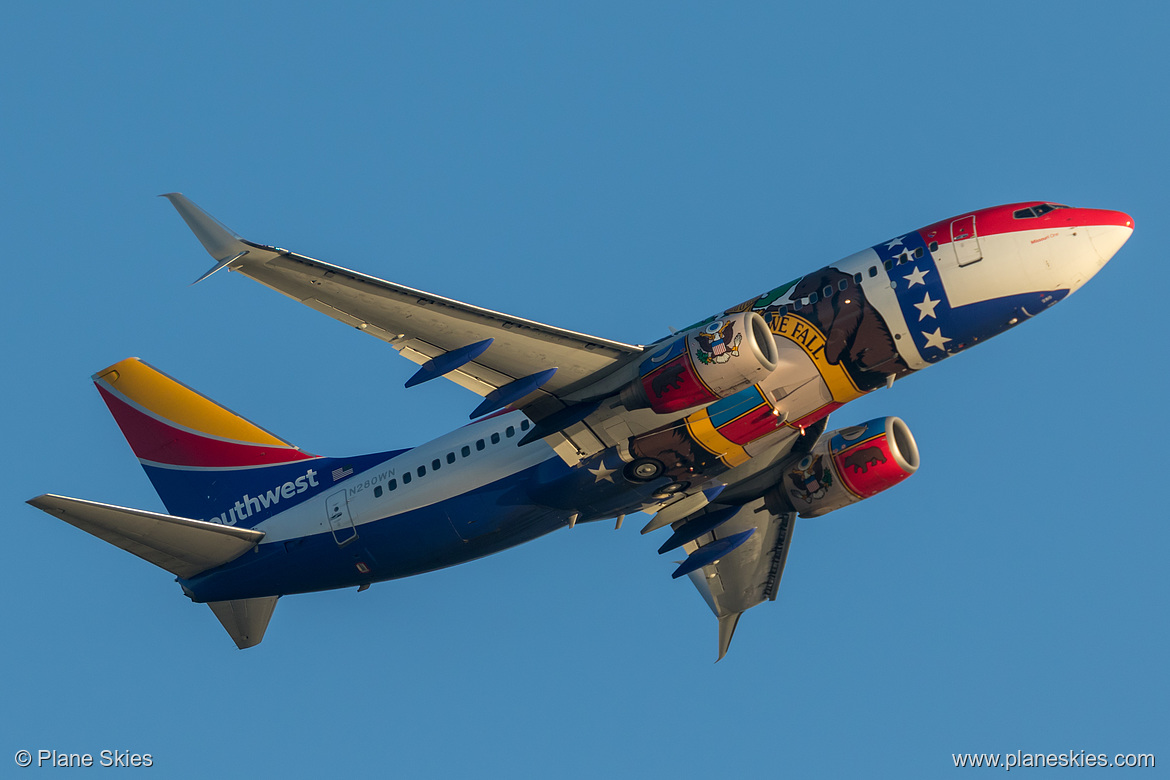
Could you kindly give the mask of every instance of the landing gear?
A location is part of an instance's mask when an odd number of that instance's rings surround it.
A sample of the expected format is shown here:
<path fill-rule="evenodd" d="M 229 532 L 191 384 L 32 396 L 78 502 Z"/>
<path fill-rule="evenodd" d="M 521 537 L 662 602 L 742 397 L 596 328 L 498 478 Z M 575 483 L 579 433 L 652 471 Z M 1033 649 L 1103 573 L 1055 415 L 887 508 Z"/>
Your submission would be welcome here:
<path fill-rule="evenodd" d="M 663 486 L 657 492 L 652 495 L 653 499 L 661 501 L 669 500 L 677 493 L 683 492 L 690 487 L 690 482 L 681 481 L 683 482 L 673 482 Z"/>
<path fill-rule="evenodd" d="M 625 466 L 623 473 L 628 480 L 634 482 L 649 482 L 662 475 L 665 469 L 664 463 L 654 458 L 639 458 Z"/>

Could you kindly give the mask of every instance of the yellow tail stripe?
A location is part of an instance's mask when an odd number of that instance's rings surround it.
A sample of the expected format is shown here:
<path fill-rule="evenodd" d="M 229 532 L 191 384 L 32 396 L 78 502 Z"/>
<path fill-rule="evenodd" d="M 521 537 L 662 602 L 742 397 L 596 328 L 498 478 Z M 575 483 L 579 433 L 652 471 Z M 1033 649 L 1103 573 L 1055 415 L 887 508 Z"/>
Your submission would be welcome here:
<path fill-rule="evenodd" d="M 186 428 L 219 438 L 254 444 L 287 447 L 291 445 L 157 370 L 135 358 L 128 358 L 94 375 L 95 381 L 103 381 L 126 398 L 163 419 Z"/>

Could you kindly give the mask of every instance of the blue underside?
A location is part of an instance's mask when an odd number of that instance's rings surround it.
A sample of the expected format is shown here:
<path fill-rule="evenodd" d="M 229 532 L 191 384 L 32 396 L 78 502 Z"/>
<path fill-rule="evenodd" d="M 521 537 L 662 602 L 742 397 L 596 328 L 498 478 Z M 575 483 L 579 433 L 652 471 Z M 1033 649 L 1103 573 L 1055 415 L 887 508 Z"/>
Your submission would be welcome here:
<path fill-rule="evenodd" d="M 545 482 L 553 471 L 569 471 L 557 458 L 500 481 L 426 507 L 357 526 L 357 538 L 341 547 L 330 532 L 283 542 L 268 543 L 223 566 L 181 583 L 188 595 L 198 602 L 217 601 L 332 589 L 409 576 L 479 558 L 536 538 L 567 524 L 569 511 L 533 504 L 526 485 Z"/>

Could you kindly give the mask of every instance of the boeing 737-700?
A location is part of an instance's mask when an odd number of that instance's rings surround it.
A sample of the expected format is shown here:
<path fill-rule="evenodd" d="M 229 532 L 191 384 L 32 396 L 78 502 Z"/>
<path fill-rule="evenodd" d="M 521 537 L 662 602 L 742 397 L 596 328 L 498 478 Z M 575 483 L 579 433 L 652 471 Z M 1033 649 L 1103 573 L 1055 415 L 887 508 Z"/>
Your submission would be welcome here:
<path fill-rule="evenodd" d="M 226 267 L 387 343 L 419 367 L 406 387 L 444 377 L 482 397 L 468 425 L 418 447 L 345 457 L 310 455 L 134 357 L 95 373 L 94 382 L 164 504 L 167 514 L 48 494 L 29 503 L 172 573 L 189 599 L 209 605 L 240 649 L 260 643 L 280 596 L 396 579 L 470 561 L 576 524 L 648 514 L 642 533 L 664 530 L 660 552 L 685 557 L 672 576 L 689 578 L 718 619 L 718 658 L 724 657 L 742 612 L 777 595 L 797 518 L 816 517 L 877 494 L 911 476 L 919 466 L 919 451 L 907 425 L 894 416 L 828 429 L 828 416 L 848 402 L 983 342 L 1043 312 L 1081 287 L 1107 263 L 1132 234 L 1133 221 L 1126 213 L 1031 201 L 978 210 L 908 231 L 746 300 L 648 346 L 622 343 L 553 327 L 430 294 L 278 248 L 244 240 L 178 193 L 166 196 L 216 262 L 200 281 Z"/>

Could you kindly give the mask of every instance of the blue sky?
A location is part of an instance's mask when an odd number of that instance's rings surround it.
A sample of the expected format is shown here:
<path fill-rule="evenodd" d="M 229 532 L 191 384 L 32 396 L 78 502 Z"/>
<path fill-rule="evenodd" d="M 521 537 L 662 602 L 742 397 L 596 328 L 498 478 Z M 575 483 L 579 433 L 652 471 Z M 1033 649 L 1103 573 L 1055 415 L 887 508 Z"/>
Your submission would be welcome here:
<path fill-rule="evenodd" d="M 1157 3 L 987 3 L 964 8 L 929 3 L 759 4 L 373 4 L 316 10 L 288 3 L 119 4 L 8 8 L 0 38 L 0 227 L 8 295 L 0 312 L 9 377 L 2 387 L 7 541 L 0 553 L 5 624 L 0 766 L 18 749 L 150 752 L 164 777 L 249 773 L 298 777 L 373 770 L 405 777 L 792 776 L 940 776 L 956 752 L 1151 752 L 1170 763 L 1168 530 L 1164 505 L 1167 357 L 1162 292 L 1170 282 L 1159 237 L 1167 204 L 1166 9 Z M 924 463 L 913 479 L 867 502 L 799 525 L 778 601 L 746 614 L 728 658 L 715 666 L 715 619 L 636 523 L 582 526 L 469 565 L 371 588 L 283 598 L 261 647 L 238 652 L 205 606 L 189 604 L 167 574 L 22 504 L 50 491 L 153 510 L 162 507 L 87 378 L 95 370 L 135 354 L 308 450 L 337 456 L 418 444 L 463 423 L 477 399 L 455 386 L 401 387 L 414 368 L 385 345 L 228 273 L 189 288 L 211 261 L 159 193 L 179 190 L 243 235 L 457 299 L 617 340 L 642 343 L 882 239 L 978 207 L 1032 198 L 1124 210 L 1135 216 L 1135 236 L 1084 290 L 1025 327 L 835 413 L 837 426 L 895 413 L 914 430 Z"/>

